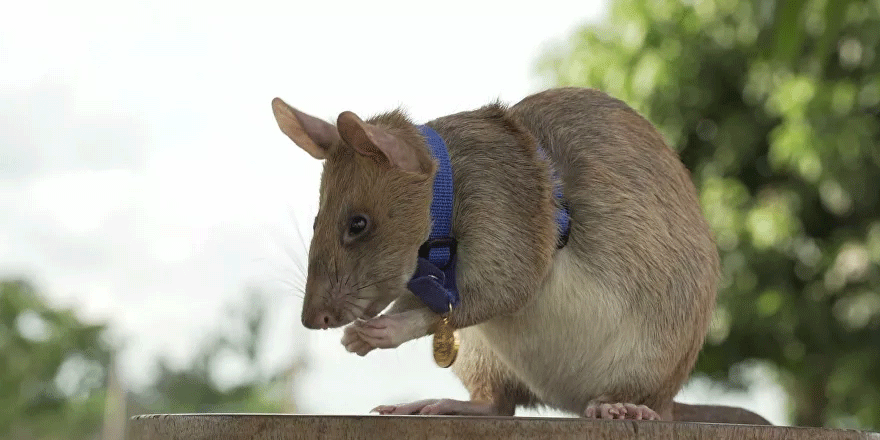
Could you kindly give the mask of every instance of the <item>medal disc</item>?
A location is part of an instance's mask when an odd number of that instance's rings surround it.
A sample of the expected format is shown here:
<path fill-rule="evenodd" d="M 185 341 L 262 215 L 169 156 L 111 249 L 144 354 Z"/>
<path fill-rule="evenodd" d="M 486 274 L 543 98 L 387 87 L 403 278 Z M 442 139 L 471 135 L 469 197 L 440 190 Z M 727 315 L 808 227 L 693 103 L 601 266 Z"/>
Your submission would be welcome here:
<path fill-rule="evenodd" d="M 436 364 L 443 368 L 447 368 L 453 364 L 456 358 L 459 347 L 459 341 L 458 336 L 449 324 L 445 317 L 440 323 L 433 337 L 433 353 Z"/>

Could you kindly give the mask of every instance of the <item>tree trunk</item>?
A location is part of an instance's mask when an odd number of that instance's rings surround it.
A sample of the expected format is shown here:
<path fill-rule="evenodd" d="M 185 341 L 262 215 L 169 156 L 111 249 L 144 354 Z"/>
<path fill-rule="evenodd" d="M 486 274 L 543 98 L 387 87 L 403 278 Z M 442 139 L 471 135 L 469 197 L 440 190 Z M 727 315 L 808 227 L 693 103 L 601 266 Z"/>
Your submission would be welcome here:
<path fill-rule="evenodd" d="M 811 375 L 805 378 L 801 378 L 796 384 L 794 390 L 791 394 L 795 403 L 794 410 L 794 424 L 797 426 L 812 427 L 821 427 L 827 425 L 827 412 L 828 400 L 825 391 L 827 383 L 827 375 L 817 376 Z"/>

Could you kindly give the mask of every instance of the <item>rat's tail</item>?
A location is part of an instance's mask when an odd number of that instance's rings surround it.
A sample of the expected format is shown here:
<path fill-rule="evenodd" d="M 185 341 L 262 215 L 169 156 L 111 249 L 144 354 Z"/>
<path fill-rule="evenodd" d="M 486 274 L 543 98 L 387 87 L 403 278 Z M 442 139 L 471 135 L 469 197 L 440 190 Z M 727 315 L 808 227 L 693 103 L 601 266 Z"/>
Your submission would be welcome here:
<path fill-rule="evenodd" d="M 692 405 L 673 402 L 673 420 L 683 422 L 725 423 L 730 424 L 771 425 L 773 424 L 761 416 L 755 413 L 742 408 L 725 406 L 711 405 Z"/>

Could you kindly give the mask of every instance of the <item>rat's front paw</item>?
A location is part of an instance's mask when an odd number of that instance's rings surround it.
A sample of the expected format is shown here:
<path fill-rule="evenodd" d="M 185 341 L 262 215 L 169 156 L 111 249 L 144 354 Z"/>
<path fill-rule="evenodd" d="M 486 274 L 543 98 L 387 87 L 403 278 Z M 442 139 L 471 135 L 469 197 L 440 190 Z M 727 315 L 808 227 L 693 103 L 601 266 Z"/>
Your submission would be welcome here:
<path fill-rule="evenodd" d="M 343 336 L 341 342 L 347 351 L 355 353 L 360 356 L 364 356 L 375 348 L 362 339 L 359 332 L 356 329 L 363 324 L 363 321 L 355 321 L 344 328 Z"/>
<path fill-rule="evenodd" d="M 361 357 L 376 348 L 395 348 L 407 341 L 425 334 L 424 326 L 419 324 L 423 321 L 411 313 L 404 312 L 397 314 L 380 316 L 364 321 L 356 321 L 345 328 L 342 343 L 348 351 L 357 353 Z"/>
<path fill-rule="evenodd" d="M 395 348 L 412 338 L 410 334 L 412 330 L 412 323 L 410 317 L 405 313 L 390 315 L 382 315 L 363 322 L 361 326 L 356 329 L 363 340 L 375 348 Z"/>

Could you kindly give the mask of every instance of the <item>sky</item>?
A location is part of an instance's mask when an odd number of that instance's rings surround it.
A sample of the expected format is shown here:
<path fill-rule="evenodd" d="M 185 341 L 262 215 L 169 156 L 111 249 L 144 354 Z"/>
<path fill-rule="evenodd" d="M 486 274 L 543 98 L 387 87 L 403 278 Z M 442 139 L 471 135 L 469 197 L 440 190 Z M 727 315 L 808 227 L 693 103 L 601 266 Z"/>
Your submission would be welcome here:
<path fill-rule="evenodd" d="M 269 106 L 276 95 L 305 112 L 332 121 L 345 109 L 366 117 L 402 105 L 416 122 L 474 108 L 496 99 L 512 103 L 545 86 L 534 70 L 541 54 L 586 23 L 599 22 L 607 13 L 606 0 L 546 0 L 538 3 L 453 1 L 427 5 L 406 1 L 285 2 L 269 0 L 242 2 L 157 0 L 150 2 L 87 0 L 11 2 L 0 17 L 0 275 L 31 278 L 55 305 L 73 307 L 87 321 L 108 322 L 115 339 L 124 343 L 118 362 L 123 381 L 135 388 L 149 381 L 151 361 L 159 354 L 184 363 L 210 332 L 228 327 L 228 313 L 247 306 L 246 288 L 259 287 L 272 306 L 263 369 L 277 369 L 302 353 L 309 366 L 295 384 L 299 410 L 317 414 L 364 414 L 376 405 L 432 397 L 468 398 L 454 374 L 434 366 L 427 338 L 360 357 L 346 352 L 339 343 L 342 331 L 306 331 L 300 323 L 302 270 L 317 200 L 320 165 L 279 132 Z M 786 423 L 777 388 L 766 380 L 750 394 L 722 392 L 697 380 L 678 396 L 683 401 L 729 403 L 755 409 L 774 423 Z M 241 371 L 230 361 L 220 378 L 233 383 Z"/>

